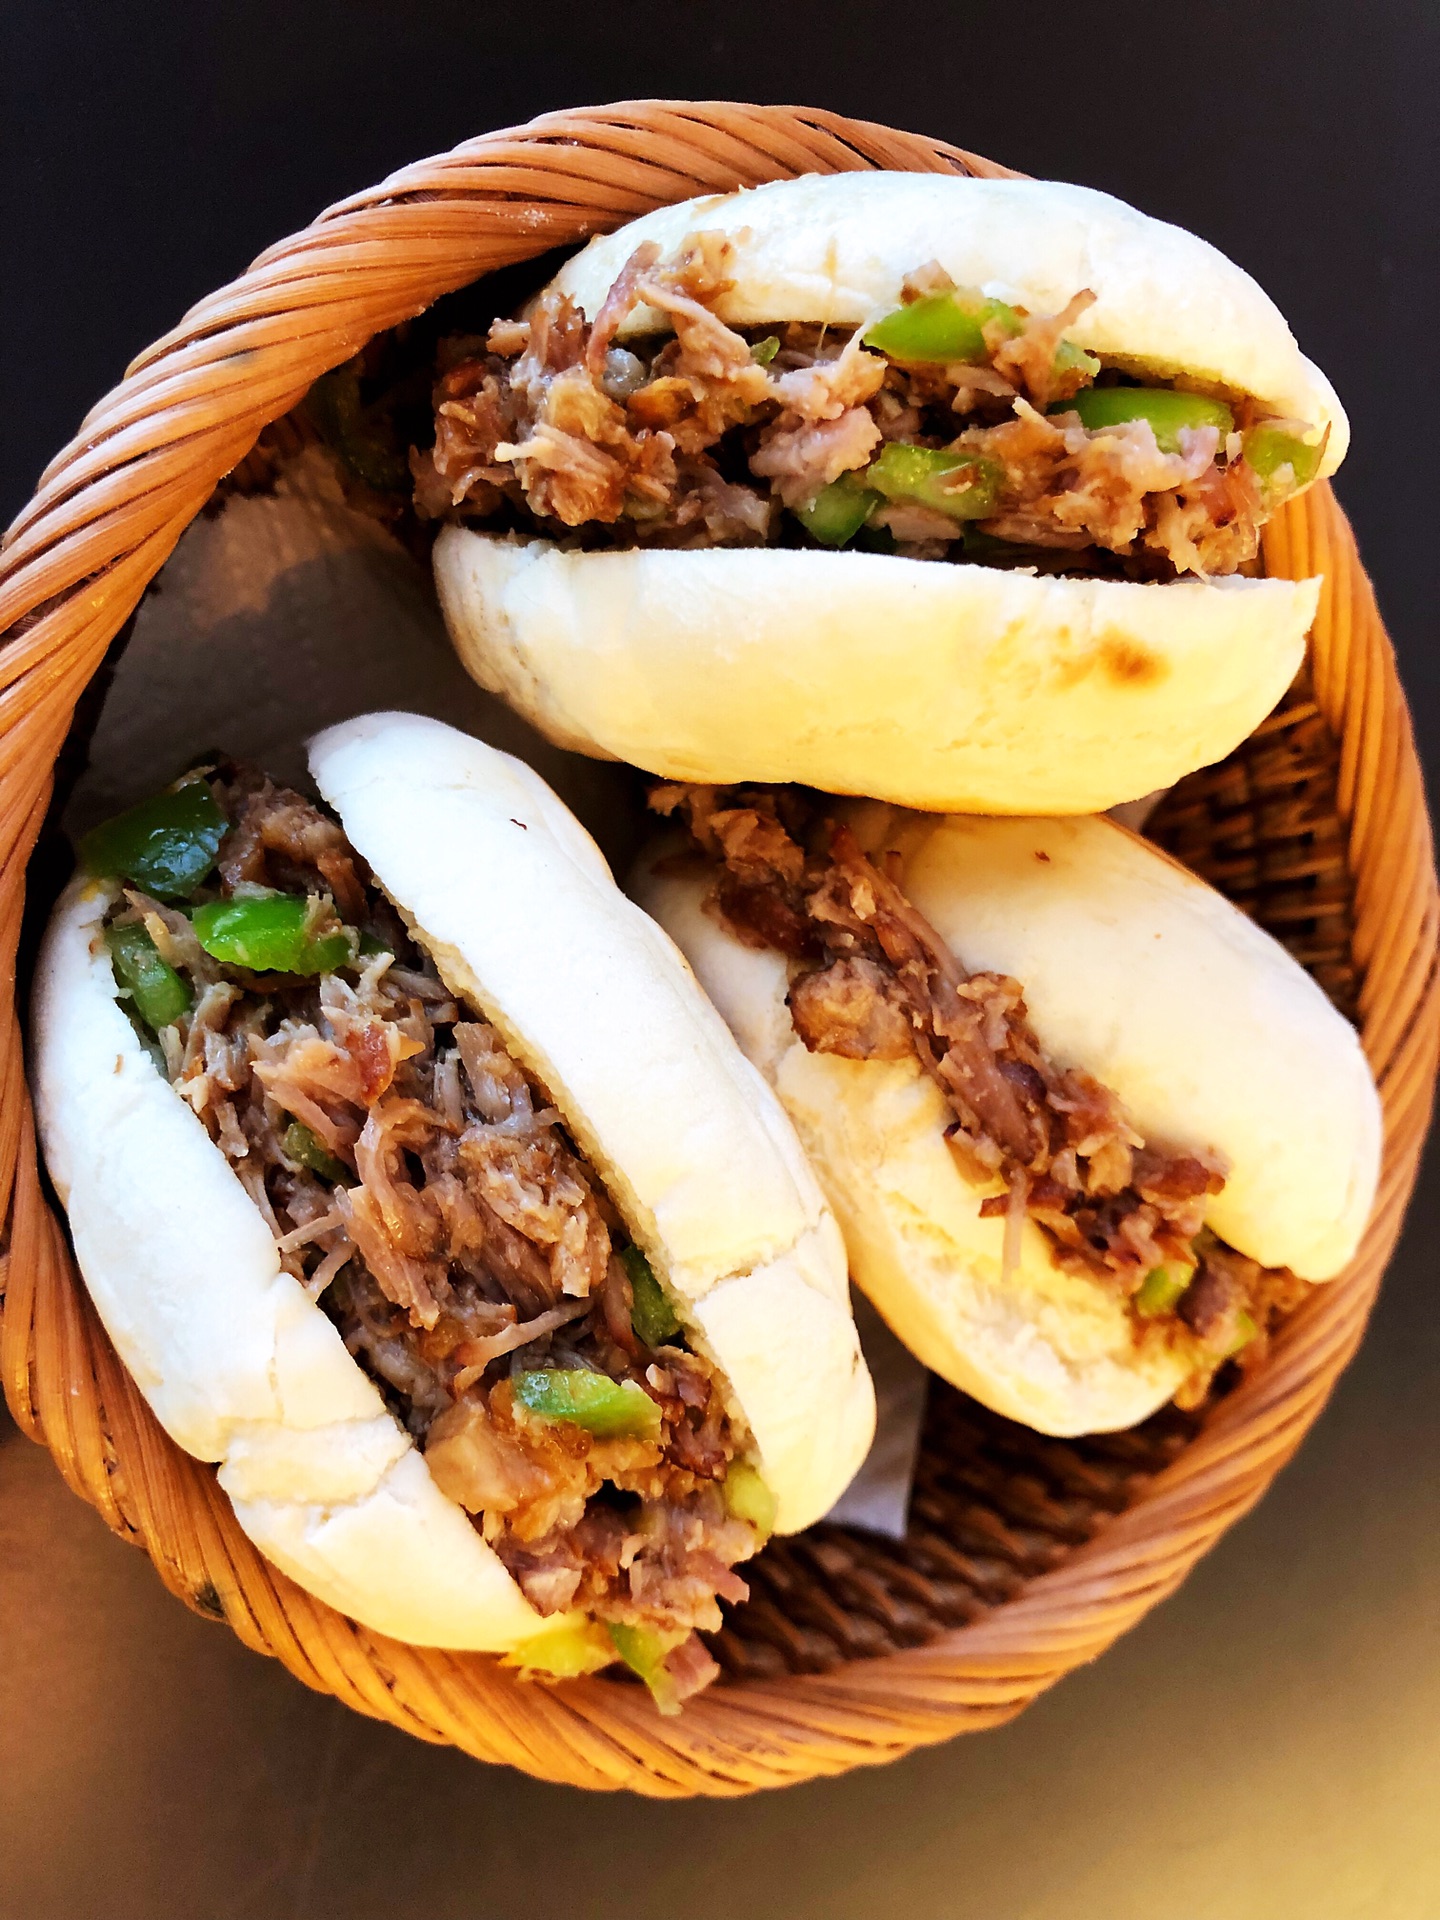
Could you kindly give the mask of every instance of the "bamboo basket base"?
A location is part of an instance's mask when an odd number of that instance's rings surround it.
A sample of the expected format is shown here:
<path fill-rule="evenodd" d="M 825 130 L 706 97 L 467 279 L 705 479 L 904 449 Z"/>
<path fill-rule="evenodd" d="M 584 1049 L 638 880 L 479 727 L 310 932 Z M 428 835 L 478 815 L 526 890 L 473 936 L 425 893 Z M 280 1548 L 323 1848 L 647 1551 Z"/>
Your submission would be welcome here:
<path fill-rule="evenodd" d="M 1387 1146 L 1378 1208 L 1356 1261 L 1285 1323 L 1265 1365 L 1194 1417 L 1167 1411 L 1126 1436 L 1047 1441 L 937 1388 L 926 1425 L 908 1539 L 892 1544 L 827 1525 L 771 1547 L 753 1565 L 752 1597 L 717 1638 L 725 1679 L 676 1720 L 660 1720 L 642 1689 L 607 1677 L 553 1685 L 527 1683 L 488 1657 L 453 1655 L 390 1643 L 321 1606 L 260 1559 L 238 1528 L 212 1473 L 170 1445 L 111 1349 L 76 1276 L 37 1164 L 13 991 L 0 1000 L 0 1196 L 6 1208 L 0 1371 L 13 1415 L 118 1534 L 145 1547 L 169 1589 L 313 1686 L 418 1735 L 558 1781 L 663 1795 L 729 1795 L 837 1772 L 1004 1719 L 1133 1624 L 1260 1495 L 1314 1420 L 1360 1335 L 1413 1184 L 1440 1048 L 1436 880 L 1420 775 L 1392 654 L 1342 514 L 1325 485 L 1288 507 L 1267 530 L 1265 565 L 1275 575 L 1326 574 L 1308 672 L 1273 717 L 1224 764 L 1183 781 L 1157 811 L 1150 832 L 1280 937 L 1358 1025 L 1384 1100 Z M 0 555 L 0 940 L 12 979 L 28 870 L 77 703 L 143 591 L 217 485 L 322 372 L 452 289 L 666 201 L 791 173 L 873 166 L 994 173 L 1005 171 L 939 143 L 806 109 L 644 102 L 551 116 L 417 165 L 330 211 L 207 300 L 133 366 L 48 470 Z"/>
<path fill-rule="evenodd" d="M 711 1641 L 727 1681 L 822 1672 L 935 1642 L 1017 1597 L 1030 1581 L 1063 1565 L 1067 1556 L 1143 1495 L 1149 1480 L 1176 1459 L 1199 1425 L 1197 1418 L 1170 1407 L 1130 1432 L 1066 1442 L 1047 1439 L 994 1413 L 933 1378 L 905 1539 L 895 1541 L 823 1523 L 790 1540 L 776 1540 L 745 1570 L 752 1597 L 727 1613 L 726 1628 Z"/>

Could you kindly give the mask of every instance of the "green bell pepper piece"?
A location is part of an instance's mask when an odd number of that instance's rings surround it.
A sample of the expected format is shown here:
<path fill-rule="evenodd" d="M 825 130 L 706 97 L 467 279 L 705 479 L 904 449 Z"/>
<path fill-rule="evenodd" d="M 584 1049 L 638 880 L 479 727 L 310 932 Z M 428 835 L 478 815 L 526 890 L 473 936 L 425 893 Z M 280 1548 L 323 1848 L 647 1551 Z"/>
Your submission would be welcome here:
<path fill-rule="evenodd" d="M 898 552 L 898 543 L 889 528 L 882 525 L 877 526 L 866 523 L 855 537 L 856 550 L 892 556 Z"/>
<path fill-rule="evenodd" d="M 759 365 L 768 365 L 773 361 L 780 348 L 780 340 L 778 336 L 771 334 L 752 344 L 750 351 L 752 360 Z"/>
<path fill-rule="evenodd" d="M 1150 1270 L 1132 1298 L 1135 1311 L 1145 1318 L 1157 1317 L 1172 1311 L 1188 1287 L 1193 1276 L 1193 1267 L 1159 1265 Z"/>
<path fill-rule="evenodd" d="M 308 1127 L 297 1121 L 292 1121 L 286 1128 L 281 1139 L 282 1150 L 289 1159 L 333 1182 L 339 1182 L 349 1177 L 349 1169 L 331 1153 Z"/>
<path fill-rule="evenodd" d="M 811 535 L 823 545 L 836 548 L 845 546 L 865 524 L 881 502 L 882 494 L 867 485 L 862 473 L 845 473 L 822 489 L 808 506 L 794 509 L 795 516 Z"/>
<path fill-rule="evenodd" d="M 887 314 L 865 330 L 863 344 L 899 361 L 979 364 L 990 356 L 983 327 L 999 325 L 1010 336 L 1019 332 L 1022 322 L 1016 310 L 1007 304 L 974 291 L 958 289 L 926 295 Z"/>
<path fill-rule="evenodd" d="M 602 1624 L 581 1611 L 577 1610 L 561 1616 L 513 1647 L 504 1657 L 504 1664 L 558 1678 L 572 1678 L 594 1672 L 615 1660 L 617 1648 L 611 1636 Z"/>
<path fill-rule="evenodd" d="M 675 1682 L 663 1663 L 673 1643 L 653 1628 L 606 1621 L 608 1635 L 620 1657 L 647 1685 L 661 1714 L 670 1717 L 681 1712 Z"/>
<path fill-rule="evenodd" d="M 1225 1358 L 1232 1358 L 1244 1349 L 1257 1335 L 1259 1330 L 1256 1322 L 1248 1312 L 1241 1310 L 1237 1317 L 1235 1333 L 1225 1351 Z"/>
<path fill-rule="evenodd" d="M 632 1295 L 632 1326 L 638 1338 L 652 1350 L 670 1342 L 680 1330 L 680 1322 L 641 1250 L 633 1244 L 624 1249 L 619 1257 L 630 1280 Z"/>
<path fill-rule="evenodd" d="M 1078 370 L 1088 379 L 1093 379 L 1102 368 L 1099 358 L 1063 337 L 1056 348 L 1052 363 L 1054 374 L 1062 377 Z"/>
<path fill-rule="evenodd" d="M 617 1381 L 601 1373 L 580 1369 L 550 1369 L 521 1372 L 512 1380 L 515 1399 L 529 1412 L 545 1420 L 572 1423 L 601 1438 L 626 1436 L 658 1441 L 661 1427 L 661 1412 L 658 1403 L 634 1380 Z"/>
<path fill-rule="evenodd" d="M 313 909 L 307 897 L 276 892 L 258 891 L 227 900 L 203 904 L 195 909 L 191 922 L 202 947 L 216 959 L 258 972 L 278 972 L 309 976 L 324 974 L 353 961 L 358 940 L 350 928 L 317 937 L 312 933 Z"/>
<path fill-rule="evenodd" d="M 1160 451 L 1171 454 L 1180 453 L 1179 435 L 1182 430 L 1216 426 L 1222 441 L 1234 427 L 1234 416 L 1228 405 L 1207 396 L 1165 388 L 1127 387 L 1090 387 L 1048 408 L 1050 413 L 1075 412 L 1090 431 L 1141 420 L 1149 421 Z"/>
<path fill-rule="evenodd" d="M 728 1468 L 724 1484 L 724 1494 L 727 1510 L 733 1517 L 749 1522 L 764 1539 L 773 1532 L 777 1505 L 776 1497 L 757 1469 L 744 1461 L 736 1460 Z"/>
<path fill-rule="evenodd" d="M 157 794 L 98 826 L 79 841 L 79 861 L 91 875 L 124 879 L 165 902 L 190 897 L 210 872 L 229 824 L 204 779 L 195 779 Z"/>
<path fill-rule="evenodd" d="M 355 476 L 368 486 L 380 492 L 407 492 L 412 484 L 407 452 L 381 410 L 369 410 L 361 400 L 359 367 L 351 362 L 320 377 L 310 389 L 306 404 L 323 438 Z"/>
<path fill-rule="evenodd" d="M 925 448 L 893 442 L 888 443 L 866 471 L 866 484 L 893 502 L 916 502 L 958 520 L 982 519 L 994 512 L 1002 473 L 996 463 L 972 452 Z"/>
<path fill-rule="evenodd" d="M 104 936 L 117 982 L 132 1001 L 142 1020 L 156 1033 L 179 1020 L 192 1004 L 192 994 L 185 980 L 161 956 L 146 928 L 139 922 L 109 927 Z"/>
<path fill-rule="evenodd" d="M 1318 470 L 1324 446 L 1323 438 L 1312 444 L 1275 422 L 1262 422 L 1248 429 L 1244 436 L 1244 458 L 1259 480 L 1262 494 L 1269 503 L 1281 499 L 1312 482 Z"/>

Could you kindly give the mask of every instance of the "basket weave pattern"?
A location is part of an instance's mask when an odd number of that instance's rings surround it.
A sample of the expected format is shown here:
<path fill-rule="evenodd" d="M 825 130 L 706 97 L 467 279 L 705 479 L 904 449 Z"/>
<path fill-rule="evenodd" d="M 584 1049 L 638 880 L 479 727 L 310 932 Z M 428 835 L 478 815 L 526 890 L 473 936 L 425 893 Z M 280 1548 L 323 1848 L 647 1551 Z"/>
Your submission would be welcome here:
<path fill-rule="evenodd" d="M 166 1439 L 100 1330 L 39 1177 L 13 988 L 26 873 L 77 698 L 182 531 L 264 428 L 370 338 L 486 272 L 609 228 L 660 203 L 801 172 L 879 167 L 1001 175 L 1008 171 L 946 145 L 813 110 L 645 102 L 549 116 L 406 169 L 272 249 L 141 357 L 48 469 L 0 551 L 0 1207 L 6 1220 L 0 1370 L 12 1414 L 115 1532 L 144 1546 L 169 1589 L 313 1686 L 418 1735 L 558 1781 L 668 1795 L 731 1794 L 840 1771 L 1004 1719 L 1133 1624 L 1258 1497 L 1300 1441 L 1357 1343 L 1415 1178 L 1440 1046 L 1436 878 L 1419 770 L 1391 651 L 1344 518 L 1325 485 L 1288 507 L 1266 531 L 1266 568 L 1287 577 L 1326 573 L 1309 679 L 1231 760 L 1184 783 L 1163 808 L 1156 835 L 1286 941 L 1358 1023 L 1385 1102 L 1386 1152 L 1377 1210 L 1356 1262 L 1285 1324 L 1266 1365 L 1197 1421 L 1164 1415 L 1134 1435 L 1072 1446 L 1043 1442 L 942 1393 L 928 1426 L 910 1541 L 894 1549 L 828 1528 L 771 1548 L 756 1566 L 755 1597 L 720 1638 L 727 1679 L 671 1722 L 659 1719 L 641 1688 L 605 1677 L 550 1686 L 526 1684 L 487 1657 L 413 1649 L 364 1630 L 315 1601 L 263 1561 L 240 1532 L 212 1474 Z"/>

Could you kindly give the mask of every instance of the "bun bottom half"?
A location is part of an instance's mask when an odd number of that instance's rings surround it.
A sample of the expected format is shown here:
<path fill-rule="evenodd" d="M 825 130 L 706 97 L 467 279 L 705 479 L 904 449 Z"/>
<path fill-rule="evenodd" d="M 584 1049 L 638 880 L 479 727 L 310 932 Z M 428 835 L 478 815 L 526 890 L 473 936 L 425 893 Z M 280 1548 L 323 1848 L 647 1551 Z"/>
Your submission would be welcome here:
<path fill-rule="evenodd" d="M 451 527 L 440 533 L 433 561 L 445 621 L 466 669 L 561 747 L 631 762 L 667 778 L 701 782 L 793 782 L 937 812 L 1061 814 L 1098 812 L 1157 790 L 1229 753 L 1274 707 L 1299 668 L 1320 582 L 1233 579 L 1153 584 L 1045 577 L 966 564 L 847 552 L 722 548 L 584 553 Z"/>
<path fill-rule="evenodd" d="M 281 1265 L 265 1221 L 197 1117 L 164 1080 L 118 1003 L 108 953 L 98 937 L 108 893 L 80 880 L 61 899 L 41 952 L 33 1013 L 33 1085 L 47 1165 L 67 1212 L 77 1261 L 115 1349 L 171 1439 L 198 1459 L 214 1462 L 242 1528 L 262 1553 L 313 1595 L 380 1632 L 419 1645 L 499 1652 L 541 1633 L 545 1624 L 461 1509 L 437 1488 L 427 1467 L 327 1318 Z"/>

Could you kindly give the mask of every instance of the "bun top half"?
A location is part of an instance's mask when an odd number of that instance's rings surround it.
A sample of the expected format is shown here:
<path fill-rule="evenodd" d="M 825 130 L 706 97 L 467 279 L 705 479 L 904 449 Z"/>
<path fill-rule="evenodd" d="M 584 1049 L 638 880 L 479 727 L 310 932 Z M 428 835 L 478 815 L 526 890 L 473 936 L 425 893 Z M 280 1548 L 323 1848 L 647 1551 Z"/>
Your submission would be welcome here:
<path fill-rule="evenodd" d="M 363 716 L 321 733 L 310 745 L 311 772 L 355 846 L 430 954 L 447 986 L 495 1025 L 514 1057 L 548 1093 L 654 1269 L 680 1297 L 689 1333 L 725 1375 L 777 1501 L 777 1528 L 790 1532 L 822 1516 L 858 1468 L 873 1434 L 874 1398 L 850 1314 L 846 1259 L 838 1228 L 777 1099 L 739 1050 L 669 937 L 618 889 L 595 842 L 527 765 L 434 720 L 394 713 Z M 783 1357 L 796 1349 L 809 1356 L 801 1378 Z"/>
<path fill-rule="evenodd" d="M 521 762 L 436 722 L 407 714 L 377 714 L 344 723 L 315 737 L 309 753 L 316 784 L 449 985 L 495 1024 L 514 1056 L 544 1086 L 653 1262 L 685 1298 L 698 1300 L 723 1279 L 787 1253 L 823 1227 L 824 1205 L 793 1135 L 735 1048 L 668 941 L 620 893 L 596 844 L 540 778 Z"/>
<path fill-rule="evenodd" d="M 1375 1086 L 1355 1031 L 1287 951 L 1199 877 L 1109 818 L 990 820 L 956 815 L 938 821 L 882 806 L 855 809 L 856 834 L 873 858 L 892 848 L 901 855 L 906 893 L 967 969 L 1005 972 L 1021 980 L 1034 1028 L 1057 1063 L 1084 1069 L 1115 1091 L 1147 1139 L 1221 1151 L 1231 1167 L 1225 1187 L 1209 1204 L 1206 1220 L 1222 1239 L 1265 1266 L 1290 1268 L 1307 1281 L 1330 1279 L 1352 1258 L 1374 1202 L 1381 1149 L 1381 1115 Z"/>
<path fill-rule="evenodd" d="M 1304 356 L 1281 312 L 1253 278 L 1208 242 L 1096 190 L 1066 183 L 885 172 L 812 175 L 662 207 L 591 243 L 564 266 L 553 282 L 592 318 L 634 248 L 650 240 L 661 247 L 661 265 L 673 262 L 695 232 L 722 232 L 733 244 L 735 285 L 712 304 L 719 319 L 736 326 L 792 321 L 861 327 L 899 304 L 905 277 L 935 260 L 954 280 L 1035 312 L 1058 313 L 1084 288 L 1096 293 L 1096 303 L 1066 330 L 1076 344 L 1127 370 L 1189 379 L 1255 398 L 1276 414 L 1331 431 L 1319 475 L 1338 469 L 1348 446 L 1350 426 L 1326 376 Z M 644 307 L 628 315 L 621 338 L 666 329 L 662 315 Z"/>

